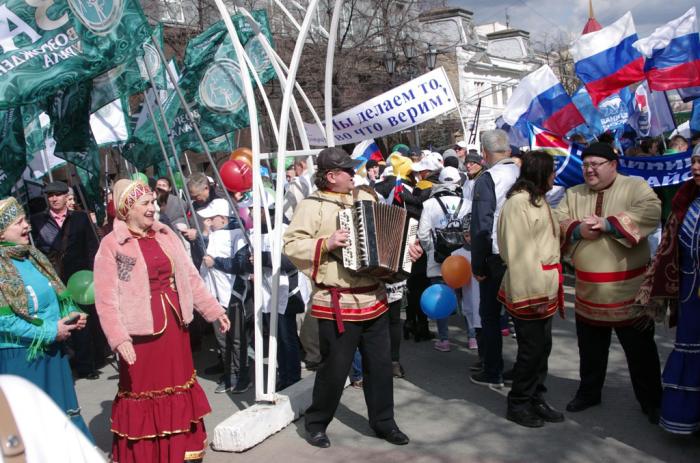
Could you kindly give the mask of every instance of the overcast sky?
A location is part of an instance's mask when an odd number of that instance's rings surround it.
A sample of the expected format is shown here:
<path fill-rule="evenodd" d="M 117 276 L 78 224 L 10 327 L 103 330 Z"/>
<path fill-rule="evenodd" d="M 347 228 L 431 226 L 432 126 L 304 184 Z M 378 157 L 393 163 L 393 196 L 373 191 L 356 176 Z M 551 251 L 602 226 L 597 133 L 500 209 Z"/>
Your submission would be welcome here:
<path fill-rule="evenodd" d="M 579 35 L 588 18 L 588 0 L 450 0 L 449 5 L 463 8 L 473 12 L 475 23 L 480 24 L 497 21 L 505 23 L 506 8 L 510 19 L 510 27 L 528 30 L 534 40 L 540 40 L 544 32 L 567 34 L 574 30 Z M 605 26 L 610 24 L 628 11 L 632 11 L 637 32 L 640 38 L 650 34 L 657 27 L 680 16 L 696 3 L 690 0 L 593 0 L 595 17 L 601 25 Z"/>

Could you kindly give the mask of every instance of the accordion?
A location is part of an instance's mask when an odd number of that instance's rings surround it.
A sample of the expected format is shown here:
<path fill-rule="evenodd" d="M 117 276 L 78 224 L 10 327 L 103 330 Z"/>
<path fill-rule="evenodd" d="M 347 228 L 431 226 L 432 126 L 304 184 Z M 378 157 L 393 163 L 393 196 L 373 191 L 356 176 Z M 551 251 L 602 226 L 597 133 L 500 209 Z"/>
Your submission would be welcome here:
<path fill-rule="evenodd" d="M 349 245 L 342 249 L 343 261 L 343 266 L 358 273 L 383 278 L 389 277 L 395 274 L 406 276 L 410 274 L 412 265 L 409 255 L 409 244 L 415 242 L 418 229 L 418 221 L 408 217 L 406 210 L 402 208 L 370 201 L 354 201 L 353 207 L 339 210 L 339 224 L 341 229 L 349 232 Z"/>

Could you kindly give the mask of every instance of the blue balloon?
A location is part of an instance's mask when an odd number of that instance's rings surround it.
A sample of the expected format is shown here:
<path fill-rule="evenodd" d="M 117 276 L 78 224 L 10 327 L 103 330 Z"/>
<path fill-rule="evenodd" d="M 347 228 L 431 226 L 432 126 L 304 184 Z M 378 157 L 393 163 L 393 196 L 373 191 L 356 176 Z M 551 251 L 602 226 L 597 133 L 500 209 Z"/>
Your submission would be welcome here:
<path fill-rule="evenodd" d="M 457 307 L 457 298 L 453 289 L 444 284 L 434 284 L 426 289 L 421 296 L 420 303 L 422 309 L 428 318 L 433 319 L 440 319 L 445 318 L 451 315 Z"/>

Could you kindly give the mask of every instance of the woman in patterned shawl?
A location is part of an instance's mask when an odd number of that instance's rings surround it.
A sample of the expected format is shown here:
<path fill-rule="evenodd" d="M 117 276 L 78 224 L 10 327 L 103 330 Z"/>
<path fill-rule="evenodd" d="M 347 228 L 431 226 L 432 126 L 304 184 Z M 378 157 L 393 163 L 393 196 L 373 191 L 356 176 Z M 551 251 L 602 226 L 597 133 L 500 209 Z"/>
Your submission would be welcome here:
<path fill-rule="evenodd" d="M 10 374 L 20 376 L 30 381 L 47 393 L 89 439 L 93 439 L 80 413 L 71 371 L 63 342 L 69 338 L 73 330 L 83 329 L 86 324 L 86 315 L 80 312 L 67 293 L 66 289 L 48 260 L 41 252 L 29 244 L 30 227 L 23 209 L 14 197 L 0 200 L 0 374 Z"/>

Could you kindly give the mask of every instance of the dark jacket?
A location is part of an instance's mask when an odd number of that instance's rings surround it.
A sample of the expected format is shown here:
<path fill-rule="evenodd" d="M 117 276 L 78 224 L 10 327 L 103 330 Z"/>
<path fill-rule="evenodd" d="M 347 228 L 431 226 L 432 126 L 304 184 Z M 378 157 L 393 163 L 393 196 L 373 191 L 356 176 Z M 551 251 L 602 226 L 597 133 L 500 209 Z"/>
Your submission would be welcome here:
<path fill-rule="evenodd" d="M 75 272 L 82 270 L 92 270 L 98 246 L 97 236 L 92 228 L 88 214 L 81 211 L 69 211 L 61 228 L 47 211 L 32 215 L 30 219 L 34 243 L 37 248 L 49 257 L 64 284 Z M 67 229 L 68 233 L 64 240 L 64 234 Z"/>
<path fill-rule="evenodd" d="M 402 200 L 409 216 L 417 220 L 419 220 L 422 210 L 422 200 L 415 194 L 415 188 L 413 193 L 406 188 L 404 188 L 401 193 Z M 391 195 L 396 183 L 396 176 L 387 176 L 382 181 L 375 184 L 374 189 L 377 193 L 386 199 Z"/>
<path fill-rule="evenodd" d="M 478 177 L 474 186 L 471 220 L 471 237 L 472 269 L 474 275 L 484 276 L 488 276 L 487 260 L 492 254 L 492 236 L 494 216 L 497 203 L 494 183 L 490 173 L 486 172 Z"/>

